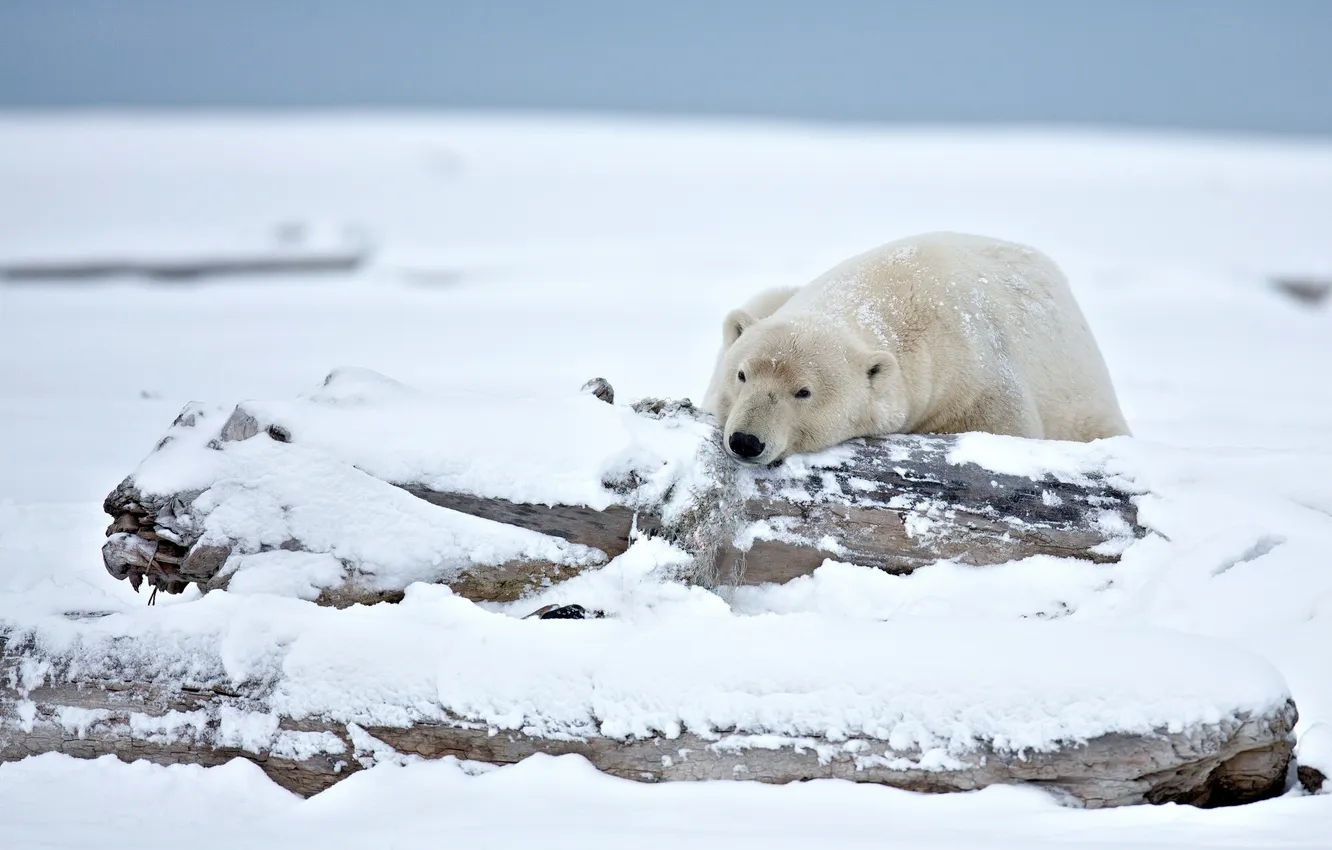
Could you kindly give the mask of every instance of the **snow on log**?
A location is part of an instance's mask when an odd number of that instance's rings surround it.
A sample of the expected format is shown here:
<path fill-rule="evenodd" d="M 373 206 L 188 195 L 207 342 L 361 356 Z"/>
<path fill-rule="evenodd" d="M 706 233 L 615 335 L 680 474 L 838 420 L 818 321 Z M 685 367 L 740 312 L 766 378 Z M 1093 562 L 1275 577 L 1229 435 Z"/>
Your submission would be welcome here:
<path fill-rule="evenodd" d="M 350 369 L 333 372 L 316 392 L 288 402 L 249 401 L 229 410 L 191 404 L 145 461 L 105 499 L 112 519 L 103 558 L 112 576 L 177 594 L 187 587 L 278 590 L 336 605 L 397 599 L 412 581 L 439 582 L 474 600 L 508 601 L 611 560 L 625 551 L 634 535 L 662 535 L 693 556 L 680 578 L 704 585 L 781 582 L 810 573 L 828 558 L 899 574 L 948 558 L 979 566 L 1044 554 L 1110 562 L 1143 531 L 1137 523 L 1133 484 L 1106 472 L 1098 452 L 1080 444 L 1052 444 L 1057 463 L 1020 474 L 998 472 L 961 456 L 957 436 L 903 436 L 863 440 L 759 470 L 735 463 L 722 451 L 713 424 L 687 402 L 641 401 L 629 406 L 602 403 L 615 395 L 606 381 L 590 381 L 583 394 L 527 401 L 427 396 L 370 371 Z"/>
<path fill-rule="evenodd" d="M 1219 807 L 1262 799 L 1284 791 L 1297 713 L 1280 675 L 1264 661 L 1233 646 L 1165 631 L 1086 628 L 1065 623 L 841 623 L 783 618 L 690 618 L 641 622 L 526 620 L 490 613 L 442 589 L 416 587 L 401 604 L 333 609 L 287 600 L 218 594 L 184 605 L 140 609 L 140 615 L 9 630 L 0 687 L 0 762 L 45 752 L 210 765 L 238 757 L 254 760 L 275 782 L 301 795 L 315 794 L 360 769 L 413 756 L 509 764 L 536 753 L 581 755 L 608 774 L 641 781 L 724 779 L 781 782 L 830 777 L 928 792 L 971 790 L 995 784 L 1031 784 L 1087 808 L 1170 802 Z"/>

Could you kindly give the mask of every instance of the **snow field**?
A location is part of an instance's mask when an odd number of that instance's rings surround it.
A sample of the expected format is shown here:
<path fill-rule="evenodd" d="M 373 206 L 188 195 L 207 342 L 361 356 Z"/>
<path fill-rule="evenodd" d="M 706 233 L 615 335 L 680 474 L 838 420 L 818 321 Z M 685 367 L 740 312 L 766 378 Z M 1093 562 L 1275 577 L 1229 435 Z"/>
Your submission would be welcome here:
<path fill-rule="evenodd" d="M 293 564 L 293 581 L 197 602 L 192 595 L 151 610 L 100 567 L 101 497 L 140 462 L 186 402 L 293 397 L 340 363 L 363 366 L 429 392 L 509 413 L 503 432 L 458 410 L 438 430 L 478 458 L 540 464 L 544 422 L 533 410 L 603 374 L 622 396 L 702 396 L 722 314 L 761 287 L 802 282 L 851 254 L 901 235 L 935 229 L 969 230 L 1032 243 L 1063 264 L 1105 354 L 1135 437 L 1076 449 L 975 436 L 958 453 L 1002 470 L 1103 468 L 1141 487 L 1140 520 L 1155 532 L 1107 567 L 1042 558 L 980 569 L 943 563 L 897 578 L 833 563 L 783 588 L 742 588 L 731 600 L 655 580 L 674 553 L 646 546 L 529 602 L 577 601 L 619 614 L 619 622 L 520 623 L 516 606 L 472 607 L 435 589 L 414 588 L 396 626 L 461 634 L 450 654 L 492 638 L 515 655 L 528 628 L 553 626 L 535 646 L 556 687 L 573 688 L 562 721 L 584 723 L 599 688 L 665 727 L 683 720 L 664 697 L 690 685 L 703 722 L 745 715 L 724 689 L 741 666 L 754 686 L 823 688 L 854 680 L 868 698 L 897 682 L 919 694 L 945 693 L 915 635 L 958 634 L 983 647 L 990 633 L 1036 642 L 1030 666 L 995 657 L 984 704 L 996 717 L 1028 712 L 1025 741 L 1096 719 L 1139 723 L 1288 689 L 1300 707 L 1300 756 L 1321 762 L 1332 703 L 1326 648 L 1332 640 L 1332 392 L 1328 309 L 1307 310 L 1268 289 L 1266 275 L 1332 270 L 1332 146 L 1176 138 L 459 118 L 5 117 L 0 124 L 0 257 L 86 253 L 106 245 L 219 244 L 287 219 L 356 223 L 377 239 L 375 263 L 352 279 L 242 281 L 173 288 L 125 282 L 73 287 L 0 284 L 0 617 L 95 658 L 97 629 L 119 629 L 199 659 L 198 676 L 290 677 L 291 699 L 333 705 L 313 683 L 344 677 L 365 707 L 399 681 L 436 695 L 443 669 L 457 688 L 492 686 L 476 710 L 518 720 L 523 679 L 420 659 L 399 678 L 342 626 L 385 614 L 319 611 L 295 598 L 326 578 L 327 564 Z M 0 819 L 21 846 L 90 844 L 176 845 L 186 830 L 205 845 L 259 836 L 276 844 L 315 835 L 328 847 L 371 840 L 467 844 L 794 846 L 930 842 L 939 846 L 1327 846 L 1330 797 L 1287 797 L 1227 812 L 1177 808 L 1076 812 L 1013 788 L 935 798 L 827 781 L 782 789 L 724 784 L 650 788 L 601 777 L 575 758 L 537 759 L 475 777 L 449 763 L 375 768 L 306 803 L 288 797 L 245 763 L 204 771 L 46 757 L 0 767 Z M 1073 690 L 1041 680 L 1048 703 L 1017 697 L 1039 663 L 1117 696 L 1080 715 Z M 629 679 L 629 651 L 667 662 L 650 636 L 685 649 L 660 682 Z M 847 721 L 823 698 L 783 715 L 825 730 Z M 213 794 L 254 815 L 239 825 L 197 805 Z M 901 707 L 870 698 L 866 722 L 903 723 Z M 580 488 L 543 468 L 511 486 Z M 1114 635 L 1129 647 L 1114 666 L 1092 634 Z M 609 425 L 582 435 L 597 450 L 626 436 Z M 827 658 L 800 651 L 824 640 L 855 645 Z M 111 610 L 112 616 L 73 625 L 62 612 Z M 109 799 L 109 786 L 126 798 L 163 801 L 142 811 Z M 758 638 L 791 654 L 781 665 L 747 641 Z M 1168 676 L 1163 663 L 1177 649 L 1196 662 Z M 1065 644 L 1107 664 L 1076 670 Z M 438 469 L 452 481 L 496 470 Z M 940 653 L 961 654 L 962 644 L 934 641 Z"/>

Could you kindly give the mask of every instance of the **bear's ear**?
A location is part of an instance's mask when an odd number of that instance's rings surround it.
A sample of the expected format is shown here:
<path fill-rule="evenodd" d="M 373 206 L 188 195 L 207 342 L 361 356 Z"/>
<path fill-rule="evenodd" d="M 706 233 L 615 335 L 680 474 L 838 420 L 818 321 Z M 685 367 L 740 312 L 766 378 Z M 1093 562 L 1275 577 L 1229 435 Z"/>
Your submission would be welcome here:
<path fill-rule="evenodd" d="M 756 321 L 749 313 L 742 309 L 736 309 L 728 313 L 723 322 L 723 344 L 726 349 L 734 344 L 744 331 Z"/>
<path fill-rule="evenodd" d="M 894 354 L 888 351 L 875 351 L 869 357 L 866 364 L 866 375 L 872 387 L 888 386 L 888 380 L 895 377 L 899 368 L 898 362 Z"/>

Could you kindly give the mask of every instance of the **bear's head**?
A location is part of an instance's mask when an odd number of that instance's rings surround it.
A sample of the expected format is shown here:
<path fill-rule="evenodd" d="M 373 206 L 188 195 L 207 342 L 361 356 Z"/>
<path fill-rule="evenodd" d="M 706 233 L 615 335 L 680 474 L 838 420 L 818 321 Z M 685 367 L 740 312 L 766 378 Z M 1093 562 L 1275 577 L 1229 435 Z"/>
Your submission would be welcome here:
<path fill-rule="evenodd" d="M 772 464 L 794 453 L 817 451 L 856 437 L 899 431 L 907 419 L 906 389 L 896 357 L 890 351 L 868 349 L 853 332 L 807 317 L 770 317 L 756 321 L 744 310 L 735 310 L 726 316 L 723 327 L 723 352 L 714 411 L 722 424 L 722 442 L 731 455 L 748 463 Z"/>

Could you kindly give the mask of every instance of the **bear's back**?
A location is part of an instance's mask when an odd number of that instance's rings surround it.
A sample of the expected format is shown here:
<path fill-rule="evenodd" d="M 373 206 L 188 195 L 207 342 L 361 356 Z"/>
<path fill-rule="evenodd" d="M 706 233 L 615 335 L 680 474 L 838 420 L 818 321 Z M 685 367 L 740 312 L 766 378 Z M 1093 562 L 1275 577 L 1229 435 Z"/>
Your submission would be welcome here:
<path fill-rule="evenodd" d="M 924 234 L 894 241 L 846 260 L 820 276 L 793 295 L 779 311 L 786 314 L 804 314 L 857 331 L 868 345 L 908 353 L 923 344 L 963 345 L 981 357 L 1002 346 L 1009 336 L 1033 334 L 1050 319 L 1050 311 L 1062 309 L 1060 291 L 1066 288 L 1057 267 L 1047 257 L 1025 246 L 970 234 L 942 232 Z"/>
<path fill-rule="evenodd" d="M 1039 409 L 1048 437 L 1071 438 L 1088 430 L 1085 425 L 1064 419 L 1074 410 L 1079 419 L 1089 417 L 1111 423 L 1105 430 L 1118 430 L 1123 424 L 1105 363 L 1061 270 L 1047 255 L 1025 245 L 971 234 L 936 232 L 899 239 L 846 260 L 798 291 L 776 312 L 792 320 L 834 324 L 858 335 L 869 349 L 887 348 L 898 355 L 906 372 L 927 371 L 933 387 L 946 387 L 953 404 L 999 390 L 1021 394 Z M 1082 399 L 1086 404 L 1067 405 L 1071 399 Z"/>

